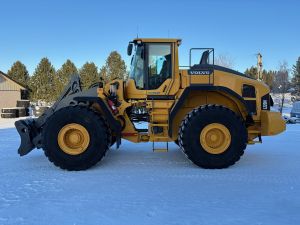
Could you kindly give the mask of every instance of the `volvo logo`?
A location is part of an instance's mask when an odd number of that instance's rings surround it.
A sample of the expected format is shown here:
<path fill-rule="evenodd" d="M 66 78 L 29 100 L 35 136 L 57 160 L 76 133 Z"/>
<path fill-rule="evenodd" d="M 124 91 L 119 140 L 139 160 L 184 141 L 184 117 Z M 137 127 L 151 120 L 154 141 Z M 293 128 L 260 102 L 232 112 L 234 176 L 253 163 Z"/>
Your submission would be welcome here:
<path fill-rule="evenodd" d="M 210 75 L 211 73 L 211 71 L 207 70 L 189 70 L 188 73 L 190 75 Z"/>

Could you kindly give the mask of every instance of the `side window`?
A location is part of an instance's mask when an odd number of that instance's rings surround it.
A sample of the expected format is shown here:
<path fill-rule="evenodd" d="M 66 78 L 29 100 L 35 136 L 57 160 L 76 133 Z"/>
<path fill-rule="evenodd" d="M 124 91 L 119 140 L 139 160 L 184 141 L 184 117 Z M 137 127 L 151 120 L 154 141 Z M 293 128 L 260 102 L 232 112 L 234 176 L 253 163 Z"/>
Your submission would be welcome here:
<path fill-rule="evenodd" d="M 132 59 L 131 64 L 130 75 L 129 77 L 135 81 L 136 88 L 138 89 L 142 89 L 146 88 L 144 86 L 144 46 L 140 45 L 136 47 L 135 54 Z"/>
<path fill-rule="evenodd" d="M 157 89 L 166 79 L 171 78 L 172 74 L 172 67 L 171 48 L 171 44 L 150 44 L 148 49 L 149 53 L 148 64 L 148 79 L 149 89 Z"/>

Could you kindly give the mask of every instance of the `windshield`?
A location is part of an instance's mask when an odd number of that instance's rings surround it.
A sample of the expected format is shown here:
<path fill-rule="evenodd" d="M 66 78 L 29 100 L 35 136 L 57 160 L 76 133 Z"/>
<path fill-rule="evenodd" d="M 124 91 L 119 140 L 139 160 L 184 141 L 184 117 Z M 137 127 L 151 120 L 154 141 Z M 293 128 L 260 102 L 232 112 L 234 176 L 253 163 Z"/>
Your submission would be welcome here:
<path fill-rule="evenodd" d="M 143 77 L 144 71 L 144 55 L 143 57 L 144 50 L 144 46 L 142 45 L 135 45 L 135 52 L 132 59 L 131 63 L 130 74 L 129 78 L 134 80 L 135 82 L 136 88 L 141 89 L 145 88 L 144 87 L 144 75 Z"/>

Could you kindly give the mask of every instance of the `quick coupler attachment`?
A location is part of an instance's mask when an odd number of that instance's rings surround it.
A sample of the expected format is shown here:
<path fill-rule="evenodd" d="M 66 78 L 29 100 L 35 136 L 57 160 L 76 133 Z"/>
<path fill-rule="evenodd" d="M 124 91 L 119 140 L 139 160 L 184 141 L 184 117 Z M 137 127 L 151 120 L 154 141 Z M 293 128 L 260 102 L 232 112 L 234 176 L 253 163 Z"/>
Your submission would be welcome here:
<path fill-rule="evenodd" d="M 15 126 L 19 134 L 21 139 L 21 143 L 18 149 L 18 152 L 20 156 L 23 156 L 27 154 L 36 147 L 34 143 L 33 142 L 34 137 L 37 135 L 36 129 L 34 125 L 35 125 L 34 119 L 27 119 L 25 120 L 20 120 L 15 122 Z"/>

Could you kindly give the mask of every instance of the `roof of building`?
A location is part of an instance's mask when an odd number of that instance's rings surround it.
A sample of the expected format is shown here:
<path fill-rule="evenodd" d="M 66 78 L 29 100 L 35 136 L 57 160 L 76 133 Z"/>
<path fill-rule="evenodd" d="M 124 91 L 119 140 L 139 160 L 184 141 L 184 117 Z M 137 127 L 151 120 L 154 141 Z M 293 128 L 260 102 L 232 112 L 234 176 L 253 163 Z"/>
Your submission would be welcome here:
<path fill-rule="evenodd" d="M 1 71 L 0 70 L 0 75 L 1 75 L 15 83 L 25 89 L 28 89 L 25 85 L 20 83 L 21 82 L 16 81 L 3 72 Z"/>

